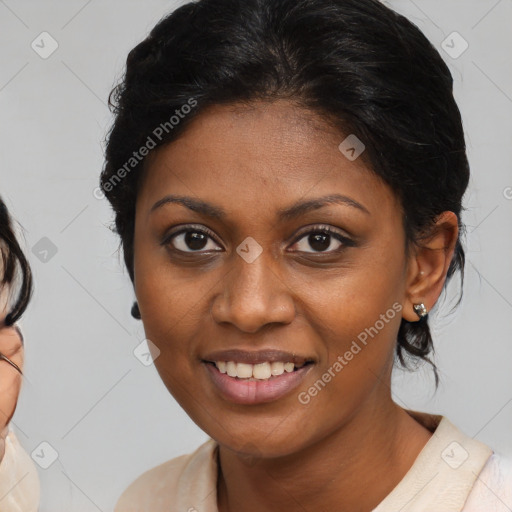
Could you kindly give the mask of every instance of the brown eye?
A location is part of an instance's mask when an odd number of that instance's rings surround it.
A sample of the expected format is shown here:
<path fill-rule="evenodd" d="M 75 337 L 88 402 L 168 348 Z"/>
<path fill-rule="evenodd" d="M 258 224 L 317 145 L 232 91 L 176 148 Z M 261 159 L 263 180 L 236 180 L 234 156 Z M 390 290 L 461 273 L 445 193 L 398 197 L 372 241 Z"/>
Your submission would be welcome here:
<path fill-rule="evenodd" d="M 186 253 L 206 252 L 219 250 L 217 245 L 213 240 L 212 234 L 209 230 L 190 227 L 168 235 L 164 241 L 164 245 L 171 245 L 174 250 Z"/>
<path fill-rule="evenodd" d="M 347 237 L 327 226 L 319 226 L 303 234 L 295 245 L 299 245 L 299 252 L 320 253 L 335 253 L 340 251 L 347 246 L 353 246 L 354 242 Z M 307 248 L 312 248 L 314 251 L 308 251 Z"/>

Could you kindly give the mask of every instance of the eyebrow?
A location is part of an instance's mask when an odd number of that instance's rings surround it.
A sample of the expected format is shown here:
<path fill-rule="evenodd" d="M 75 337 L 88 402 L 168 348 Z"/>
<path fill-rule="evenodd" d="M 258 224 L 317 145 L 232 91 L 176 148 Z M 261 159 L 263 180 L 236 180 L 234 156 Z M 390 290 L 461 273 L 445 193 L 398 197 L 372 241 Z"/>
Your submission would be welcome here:
<path fill-rule="evenodd" d="M 278 220 L 283 221 L 288 221 L 308 212 L 319 209 L 330 204 L 341 204 L 353 207 L 369 215 L 371 215 L 367 208 L 350 197 L 339 194 L 333 194 L 325 196 L 311 199 L 298 202 L 291 206 L 283 209 L 278 210 L 277 215 Z M 176 195 L 167 195 L 155 203 L 149 212 L 151 213 L 163 206 L 169 204 L 179 204 L 193 211 L 208 217 L 219 220 L 224 220 L 227 216 L 226 211 L 220 207 L 193 197 Z"/>

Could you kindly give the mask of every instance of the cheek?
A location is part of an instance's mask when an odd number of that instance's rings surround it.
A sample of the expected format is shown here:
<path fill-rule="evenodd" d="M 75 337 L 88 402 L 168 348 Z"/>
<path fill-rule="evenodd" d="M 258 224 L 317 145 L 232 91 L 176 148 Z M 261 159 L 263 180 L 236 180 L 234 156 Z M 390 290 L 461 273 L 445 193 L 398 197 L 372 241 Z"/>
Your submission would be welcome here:
<path fill-rule="evenodd" d="M 193 331 L 197 328 L 201 315 L 199 310 L 193 306 L 198 301 L 197 290 L 194 295 L 194 287 L 179 287 L 172 279 L 159 273 L 158 268 L 154 266 L 154 271 L 147 271 L 145 275 L 139 274 L 140 279 L 136 288 L 136 294 L 140 309 L 146 337 L 154 343 L 160 351 L 158 364 L 164 361 L 168 364 L 190 354 L 192 348 L 188 342 L 192 337 Z"/>
<path fill-rule="evenodd" d="M 314 330 L 323 334 L 320 338 L 334 340 L 328 345 L 331 352 L 346 350 L 352 340 L 359 338 L 363 341 L 369 329 L 380 341 L 380 345 L 388 345 L 393 343 L 401 320 L 401 306 L 404 291 L 403 260 L 397 252 L 386 254 L 387 258 L 382 258 L 384 251 L 368 251 L 349 266 L 336 273 L 321 279 L 309 279 L 301 283 L 302 289 L 307 290 L 304 312 L 308 317 L 307 321 L 314 326 Z M 374 255 L 379 252 L 380 258 Z M 375 327 L 379 333 L 375 333 Z"/>
<path fill-rule="evenodd" d="M 135 291 L 141 314 L 146 338 L 158 348 L 158 356 L 154 360 L 155 366 L 169 391 L 183 407 L 187 408 L 187 398 L 190 394 L 196 395 L 199 391 L 192 391 L 196 381 L 198 361 L 198 348 L 199 340 L 205 328 L 205 319 L 210 318 L 204 291 L 208 286 L 198 285 L 198 280 L 193 271 L 184 272 L 171 266 L 165 255 L 165 251 L 151 248 L 150 242 L 146 241 L 141 237 L 135 251 L 134 269 L 135 273 Z"/>
<path fill-rule="evenodd" d="M 299 412 L 301 429 L 306 432 L 312 432 L 319 438 L 336 428 L 366 401 L 382 383 L 387 382 L 394 360 L 396 337 L 401 319 L 401 305 L 399 301 L 393 302 L 387 294 L 368 289 L 366 294 L 362 291 L 356 298 L 350 294 L 339 294 L 336 301 L 317 301 L 310 321 L 313 331 L 323 340 L 321 350 L 325 351 L 323 359 L 313 379 L 304 387 L 298 390 L 297 396 L 302 412 Z"/>
<path fill-rule="evenodd" d="M 341 386 L 351 390 L 355 394 L 365 394 L 365 388 L 373 386 L 375 379 L 389 368 L 394 355 L 397 334 L 401 320 L 401 302 L 393 299 L 392 294 L 378 293 L 373 290 L 362 291 L 358 296 L 354 297 L 350 293 L 339 295 L 335 301 L 316 299 L 314 309 L 309 310 L 311 315 L 308 320 L 317 337 L 322 340 L 322 348 L 324 352 L 321 363 L 320 374 L 328 373 L 324 377 L 335 384 L 328 384 L 331 389 Z"/>
<path fill-rule="evenodd" d="M 180 339 L 187 317 L 187 307 L 188 301 L 183 296 L 183 290 L 176 286 L 169 271 L 161 257 L 161 251 L 153 247 L 147 236 L 136 236 L 135 242 L 134 273 L 135 277 L 134 288 L 142 318 L 146 338 L 156 345 L 160 353 L 155 361 L 157 367 L 163 361 L 169 359 L 168 355 L 170 351 L 175 352 L 180 346 L 184 347 L 184 343 L 178 344 L 176 340 Z"/>
<path fill-rule="evenodd" d="M 194 335 L 199 326 L 199 313 L 194 307 L 193 287 L 179 287 L 168 275 L 162 274 L 157 266 L 145 268 L 138 276 L 139 280 L 136 289 L 137 296 L 146 338 L 152 342 L 157 348 L 157 356 L 154 360 L 155 367 L 167 389 L 180 405 L 190 414 L 190 405 L 191 397 L 200 395 L 200 390 L 195 389 L 197 366 L 194 348 Z M 140 264 L 139 270 L 144 266 Z"/>
<path fill-rule="evenodd" d="M 368 251 L 366 256 L 340 273 L 320 281 L 304 283 L 304 288 L 309 291 L 303 311 L 307 317 L 305 321 L 322 341 L 323 358 L 320 372 L 329 382 L 322 394 L 328 403 L 335 402 L 350 389 L 350 399 L 356 404 L 375 384 L 376 380 L 391 368 L 395 351 L 396 337 L 402 319 L 403 281 L 403 260 L 398 252 L 386 253 L 386 257 L 377 258 L 374 251 Z"/>
<path fill-rule="evenodd" d="M 177 320 L 183 317 L 188 302 L 183 295 L 189 291 L 177 285 L 177 277 L 171 267 L 164 248 L 160 247 L 151 237 L 148 230 L 140 228 L 136 230 L 134 244 L 134 273 L 135 277 L 134 288 L 137 299 L 144 323 L 145 328 L 153 332 L 158 332 L 169 329 L 171 325 L 178 325 Z"/>

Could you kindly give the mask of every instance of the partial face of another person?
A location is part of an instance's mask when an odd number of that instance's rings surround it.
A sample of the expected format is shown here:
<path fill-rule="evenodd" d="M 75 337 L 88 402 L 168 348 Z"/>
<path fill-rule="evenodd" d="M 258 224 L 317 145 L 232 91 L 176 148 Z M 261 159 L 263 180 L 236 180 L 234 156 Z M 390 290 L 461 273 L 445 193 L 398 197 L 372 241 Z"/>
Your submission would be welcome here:
<path fill-rule="evenodd" d="M 388 385 L 407 286 L 408 265 L 401 207 L 390 188 L 366 166 L 362 157 L 350 162 L 337 147 L 346 137 L 319 117 L 282 100 L 271 103 L 213 106 L 198 115 L 179 139 L 149 155 L 137 199 L 134 250 L 135 289 L 147 337 L 161 351 L 154 362 L 167 388 L 195 422 L 216 441 L 235 450 L 249 452 L 253 446 L 263 456 L 287 455 L 303 449 L 341 429 L 359 411 L 365 408 L 377 410 L 390 402 Z M 256 380 L 233 379 L 215 367 L 216 351 L 239 350 L 252 353 L 267 350 L 287 352 L 295 370 L 271 378 L 263 385 Z M 212 206 L 201 212 L 171 200 L 170 196 L 184 196 Z M 294 210 L 294 205 L 336 195 L 340 201 L 326 202 L 323 206 Z M 268 368 L 264 364 L 258 368 L 264 375 Z"/>
<path fill-rule="evenodd" d="M 8 287 L 0 285 L 0 354 L 9 360 L 7 360 L 0 356 L 0 461 L 3 456 L 5 448 L 5 437 L 7 434 L 9 423 L 16 409 L 17 402 L 22 383 L 22 376 L 14 365 L 21 369 L 23 365 L 24 354 L 23 343 L 17 327 L 4 325 L 5 318 L 8 312 Z M 3 272 L 2 262 L 0 260 L 0 272 Z"/>

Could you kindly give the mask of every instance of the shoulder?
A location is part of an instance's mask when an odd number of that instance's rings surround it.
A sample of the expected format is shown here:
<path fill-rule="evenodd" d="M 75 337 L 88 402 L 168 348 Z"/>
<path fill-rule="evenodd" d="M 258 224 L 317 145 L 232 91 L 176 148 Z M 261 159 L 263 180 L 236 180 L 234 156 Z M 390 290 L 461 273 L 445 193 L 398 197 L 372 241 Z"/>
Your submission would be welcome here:
<path fill-rule="evenodd" d="M 506 457 L 497 453 L 493 453 L 479 475 L 464 507 L 463 512 L 477 512 L 484 510 L 487 512 L 509 512 L 512 505 L 512 458 Z"/>
<path fill-rule="evenodd" d="M 187 487 L 190 481 L 194 481 L 211 478 L 211 468 L 213 461 L 213 456 L 217 444 L 211 439 L 200 446 L 194 452 L 176 457 L 147 471 L 134 480 L 122 494 L 115 507 L 114 512 L 136 512 L 148 510 L 155 512 L 162 510 L 170 510 L 169 505 L 175 503 L 180 495 L 187 492 Z"/>

